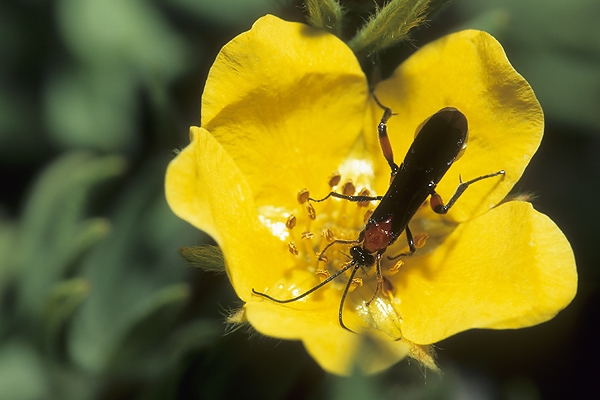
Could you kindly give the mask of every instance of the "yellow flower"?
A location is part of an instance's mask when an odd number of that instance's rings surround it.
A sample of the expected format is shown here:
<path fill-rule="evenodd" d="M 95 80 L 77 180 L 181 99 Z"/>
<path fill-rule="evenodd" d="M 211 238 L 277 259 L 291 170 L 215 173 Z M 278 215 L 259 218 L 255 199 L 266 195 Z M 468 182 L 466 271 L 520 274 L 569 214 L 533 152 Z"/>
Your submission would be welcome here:
<path fill-rule="evenodd" d="M 500 45 L 487 33 L 472 30 L 455 33 L 422 47 L 374 90 L 378 99 L 395 112 L 387 126 L 397 163 L 401 161 L 412 141 L 418 125 L 441 108 L 453 105 L 467 115 L 470 139 L 465 154 L 453 164 L 436 190 L 447 201 L 460 181 L 505 169 L 505 176 L 480 181 L 468 188 L 447 215 L 440 216 L 423 206 L 411 222 L 411 230 L 422 246 L 413 256 L 391 261 L 384 257 L 382 267 L 386 287 L 368 307 L 365 302 L 373 295 L 376 281 L 374 271 L 359 271 L 344 305 L 344 323 L 359 335 L 343 329 L 338 322 L 338 309 L 347 274 L 296 302 L 279 304 L 251 293 L 253 289 L 283 301 L 305 292 L 348 262 L 348 246 L 335 245 L 326 252 L 328 263 L 318 261 L 316 256 L 332 237 L 353 240 L 364 227 L 364 214 L 377 203 L 366 205 L 333 198 L 313 205 L 317 219 L 311 220 L 305 203 L 300 205 L 296 196 L 306 187 L 314 198 L 323 198 L 330 190 L 329 179 L 336 171 L 342 178 L 336 189 L 367 188 L 372 195 L 383 195 L 389 184 L 389 167 L 380 152 L 376 129 L 383 112 L 370 95 L 367 80 L 351 50 L 336 37 L 301 24 L 286 22 L 268 15 L 223 47 L 210 72 L 202 99 L 201 127 L 191 127 L 191 143 L 171 162 L 166 175 L 166 197 L 175 214 L 211 235 L 224 251 L 227 273 L 238 296 L 245 302 L 241 315 L 263 335 L 301 341 L 324 370 L 345 375 L 356 369 L 368 373 L 381 370 L 409 355 L 435 368 L 427 346 L 461 331 L 474 328 L 506 329 L 530 326 L 550 319 L 574 298 L 577 282 L 574 258 L 568 241 L 552 221 L 524 201 L 503 201 L 537 150 L 543 131 L 543 113 L 529 85 L 510 65 Z M 385 253 L 391 257 L 407 250 L 404 234 Z"/>

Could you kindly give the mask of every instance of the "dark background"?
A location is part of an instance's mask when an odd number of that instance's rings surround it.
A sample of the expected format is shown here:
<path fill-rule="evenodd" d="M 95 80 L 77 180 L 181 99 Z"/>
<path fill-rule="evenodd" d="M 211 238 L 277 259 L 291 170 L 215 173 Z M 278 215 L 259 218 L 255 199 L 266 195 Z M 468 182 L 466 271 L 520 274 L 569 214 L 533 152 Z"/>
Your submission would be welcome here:
<path fill-rule="evenodd" d="M 186 265 L 177 253 L 179 247 L 211 242 L 209 238 L 179 220 L 168 210 L 163 193 L 164 171 L 175 149 L 187 145 L 188 126 L 199 124 L 200 98 L 208 70 L 220 48 L 230 39 L 249 28 L 255 19 L 269 12 L 289 20 L 305 21 L 300 2 L 265 0 L 176 0 L 127 2 L 122 0 L 3 0 L 0 9 L 0 398 L 22 399 L 247 398 L 554 399 L 592 397 L 600 376 L 597 316 L 600 305 L 598 240 L 600 184 L 600 43 L 600 3 L 592 0 L 456 0 L 433 16 L 429 24 L 414 33 L 414 43 L 387 50 L 378 61 L 385 75 L 420 45 L 449 32 L 469 27 L 487 30 L 500 40 L 514 66 L 532 85 L 546 113 L 546 130 L 542 145 L 515 190 L 533 194 L 535 208 L 550 216 L 568 237 L 576 255 L 580 286 L 575 301 L 551 321 L 535 327 L 512 331 L 468 331 L 437 344 L 441 376 L 425 371 L 414 362 L 404 361 L 384 373 L 371 377 L 342 378 L 325 374 L 297 343 L 262 337 L 247 330 L 227 332 L 222 321 L 229 310 L 241 305 L 224 275 L 206 273 Z M 346 1 L 352 22 L 359 23 L 374 4 L 369 1 Z"/>

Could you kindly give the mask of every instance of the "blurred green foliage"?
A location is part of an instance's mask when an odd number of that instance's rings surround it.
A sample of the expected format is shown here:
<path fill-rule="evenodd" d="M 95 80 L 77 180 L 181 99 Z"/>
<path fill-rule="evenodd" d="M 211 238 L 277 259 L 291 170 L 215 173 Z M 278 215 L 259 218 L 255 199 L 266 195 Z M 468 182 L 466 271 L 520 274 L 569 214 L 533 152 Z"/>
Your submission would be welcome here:
<path fill-rule="evenodd" d="M 547 117 L 578 127 L 600 131 L 600 113 L 598 109 L 600 102 L 600 27 L 597 20 L 600 13 L 600 2 L 596 0 L 549 1 L 545 0 L 461 0 L 456 2 L 458 11 L 466 20 L 486 16 L 496 18 L 480 19 L 475 24 L 467 23 L 467 26 L 486 30 L 495 35 L 509 50 L 509 59 L 534 88 Z"/>
<path fill-rule="evenodd" d="M 239 305 L 225 276 L 199 272 L 188 267 L 178 252 L 181 247 L 210 244 L 210 239 L 174 216 L 166 204 L 163 191 L 164 172 L 175 148 L 187 145 L 187 126 L 199 123 L 199 105 L 203 82 L 219 48 L 267 12 L 303 22 L 301 2 L 278 0 L 147 0 L 7 0 L 0 3 L 0 261 L 0 399 L 130 399 L 262 397 L 268 398 L 457 398 L 463 394 L 515 398 L 536 398 L 540 393 L 530 378 L 507 379 L 493 385 L 483 372 L 472 372 L 446 361 L 446 377 L 426 376 L 417 366 L 404 363 L 377 377 L 343 378 L 326 376 L 298 344 L 260 339 L 241 331 L 225 335 L 224 316 Z M 536 90 L 549 120 L 599 132 L 600 55 L 599 1 L 590 0 L 519 1 L 457 0 L 431 23 L 437 35 L 464 27 L 479 27 L 494 33 L 506 46 L 510 59 Z M 346 11 L 361 10 L 361 22 L 373 8 L 373 2 L 342 1 Z M 415 43 L 424 37 L 422 28 Z"/>

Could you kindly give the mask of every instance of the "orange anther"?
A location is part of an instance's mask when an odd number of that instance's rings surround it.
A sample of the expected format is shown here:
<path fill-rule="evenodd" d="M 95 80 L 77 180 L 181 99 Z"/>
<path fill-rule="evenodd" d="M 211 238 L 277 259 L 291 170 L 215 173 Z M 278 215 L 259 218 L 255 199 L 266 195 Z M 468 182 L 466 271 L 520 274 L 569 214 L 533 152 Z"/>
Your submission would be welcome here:
<path fill-rule="evenodd" d="M 341 179 L 341 175 L 340 173 L 336 171 L 330 176 L 328 184 L 332 188 L 338 185 Z"/>
<path fill-rule="evenodd" d="M 311 220 L 315 220 L 316 218 L 316 212 L 314 208 L 311 203 L 306 203 L 306 207 L 308 214 L 308 215 Z"/>
<path fill-rule="evenodd" d="M 393 274 L 397 273 L 404 264 L 405 263 L 401 260 L 399 260 L 391 267 L 390 267 L 389 271 L 392 275 Z"/>
<path fill-rule="evenodd" d="M 304 204 L 308 199 L 310 196 L 308 189 L 304 188 L 305 189 L 300 190 L 297 195 L 297 199 L 300 204 Z"/>
<path fill-rule="evenodd" d="M 415 248 L 421 248 L 425 245 L 427 240 L 429 237 L 429 235 L 425 233 L 421 233 L 423 234 L 416 235 L 414 238 L 414 242 Z"/>
<path fill-rule="evenodd" d="M 353 195 L 354 194 L 356 190 L 355 186 L 351 181 L 347 181 L 343 186 L 342 189 L 342 193 L 347 196 Z"/>
<path fill-rule="evenodd" d="M 294 242 L 289 242 L 288 244 L 288 248 L 289 252 L 293 255 L 298 255 L 299 253 L 299 252 Z"/>
<path fill-rule="evenodd" d="M 295 216 L 295 215 L 291 214 L 287 219 L 285 224 L 287 229 L 293 229 L 296 225 L 297 220 Z"/>

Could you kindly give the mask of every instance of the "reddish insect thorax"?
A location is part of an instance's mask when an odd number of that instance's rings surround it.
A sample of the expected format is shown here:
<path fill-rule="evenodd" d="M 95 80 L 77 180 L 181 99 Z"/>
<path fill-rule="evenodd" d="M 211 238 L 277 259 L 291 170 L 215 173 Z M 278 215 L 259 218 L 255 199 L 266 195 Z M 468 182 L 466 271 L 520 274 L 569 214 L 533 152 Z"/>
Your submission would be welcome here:
<path fill-rule="evenodd" d="M 390 217 L 384 221 L 368 224 L 364 233 L 364 237 L 363 248 L 370 253 L 373 253 L 386 248 L 390 244 L 393 239 L 392 224 L 392 217 Z"/>

